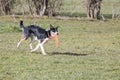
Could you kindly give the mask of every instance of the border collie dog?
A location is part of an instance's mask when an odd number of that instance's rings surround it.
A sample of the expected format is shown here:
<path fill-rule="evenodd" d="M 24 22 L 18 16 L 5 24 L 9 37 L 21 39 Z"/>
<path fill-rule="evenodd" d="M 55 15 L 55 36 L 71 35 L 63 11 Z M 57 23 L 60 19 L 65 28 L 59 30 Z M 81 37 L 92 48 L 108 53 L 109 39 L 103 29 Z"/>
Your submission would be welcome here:
<path fill-rule="evenodd" d="M 21 19 L 20 22 L 20 27 L 22 31 L 22 35 L 23 34 L 20 40 L 17 45 L 17 47 L 18 49 L 22 41 L 27 40 L 29 38 L 31 38 L 31 41 L 29 47 L 30 45 L 31 52 L 32 52 L 36 51 L 40 46 L 41 51 L 43 55 L 46 55 L 46 53 L 43 46 L 48 40 L 56 36 L 57 34 L 58 36 L 58 27 L 55 27 L 50 24 L 50 29 L 48 30 L 46 30 L 40 27 L 35 25 L 31 25 L 26 27 L 23 25 L 23 21 Z M 34 41 L 38 41 L 38 42 L 37 46 L 33 49 L 32 45 Z"/>

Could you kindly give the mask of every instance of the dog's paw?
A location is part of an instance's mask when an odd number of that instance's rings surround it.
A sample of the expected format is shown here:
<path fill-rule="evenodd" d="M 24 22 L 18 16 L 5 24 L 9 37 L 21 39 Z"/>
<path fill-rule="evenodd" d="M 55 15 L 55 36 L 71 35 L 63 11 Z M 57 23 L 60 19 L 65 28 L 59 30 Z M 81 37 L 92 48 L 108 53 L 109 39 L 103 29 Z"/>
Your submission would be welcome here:
<path fill-rule="evenodd" d="M 36 52 L 33 50 L 31 50 L 31 53 Z"/>
<path fill-rule="evenodd" d="M 46 53 L 42 53 L 44 55 L 48 55 Z"/>

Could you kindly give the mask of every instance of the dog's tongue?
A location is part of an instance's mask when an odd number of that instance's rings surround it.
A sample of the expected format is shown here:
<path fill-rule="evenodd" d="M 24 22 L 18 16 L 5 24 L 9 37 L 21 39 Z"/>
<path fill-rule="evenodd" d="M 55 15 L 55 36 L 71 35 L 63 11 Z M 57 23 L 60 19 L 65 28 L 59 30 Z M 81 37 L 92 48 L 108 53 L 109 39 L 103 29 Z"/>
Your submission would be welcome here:
<path fill-rule="evenodd" d="M 55 41 L 56 47 L 58 47 L 58 43 L 59 43 L 58 39 L 58 35 L 55 36 Z"/>

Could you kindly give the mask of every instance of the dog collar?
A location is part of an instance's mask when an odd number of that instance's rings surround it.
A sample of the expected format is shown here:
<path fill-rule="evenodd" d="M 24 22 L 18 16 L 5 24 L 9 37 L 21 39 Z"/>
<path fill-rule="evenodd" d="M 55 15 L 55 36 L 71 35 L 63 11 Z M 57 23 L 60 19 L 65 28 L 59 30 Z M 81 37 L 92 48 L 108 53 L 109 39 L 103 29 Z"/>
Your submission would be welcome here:
<path fill-rule="evenodd" d="M 49 29 L 46 33 L 47 37 L 50 38 L 51 36 L 50 31 Z"/>

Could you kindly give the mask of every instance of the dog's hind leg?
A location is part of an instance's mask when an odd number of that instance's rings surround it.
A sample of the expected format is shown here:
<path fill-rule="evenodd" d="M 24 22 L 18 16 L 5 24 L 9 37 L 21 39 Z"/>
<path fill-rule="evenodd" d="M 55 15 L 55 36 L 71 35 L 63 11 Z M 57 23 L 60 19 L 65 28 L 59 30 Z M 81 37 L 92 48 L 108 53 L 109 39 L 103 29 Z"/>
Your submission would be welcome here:
<path fill-rule="evenodd" d="M 29 45 L 31 50 L 33 49 L 32 45 L 35 40 L 33 39 L 30 43 Z"/>
<path fill-rule="evenodd" d="M 24 37 L 22 37 L 18 43 L 17 46 L 18 49 L 21 43 L 22 42 L 27 39 Z"/>
<path fill-rule="evenodd" d="M 32 45 L 35 40 L 33 36 L 31 36 L 31 41 L 29 45 L 31 50 L 33 49 Z"/>

